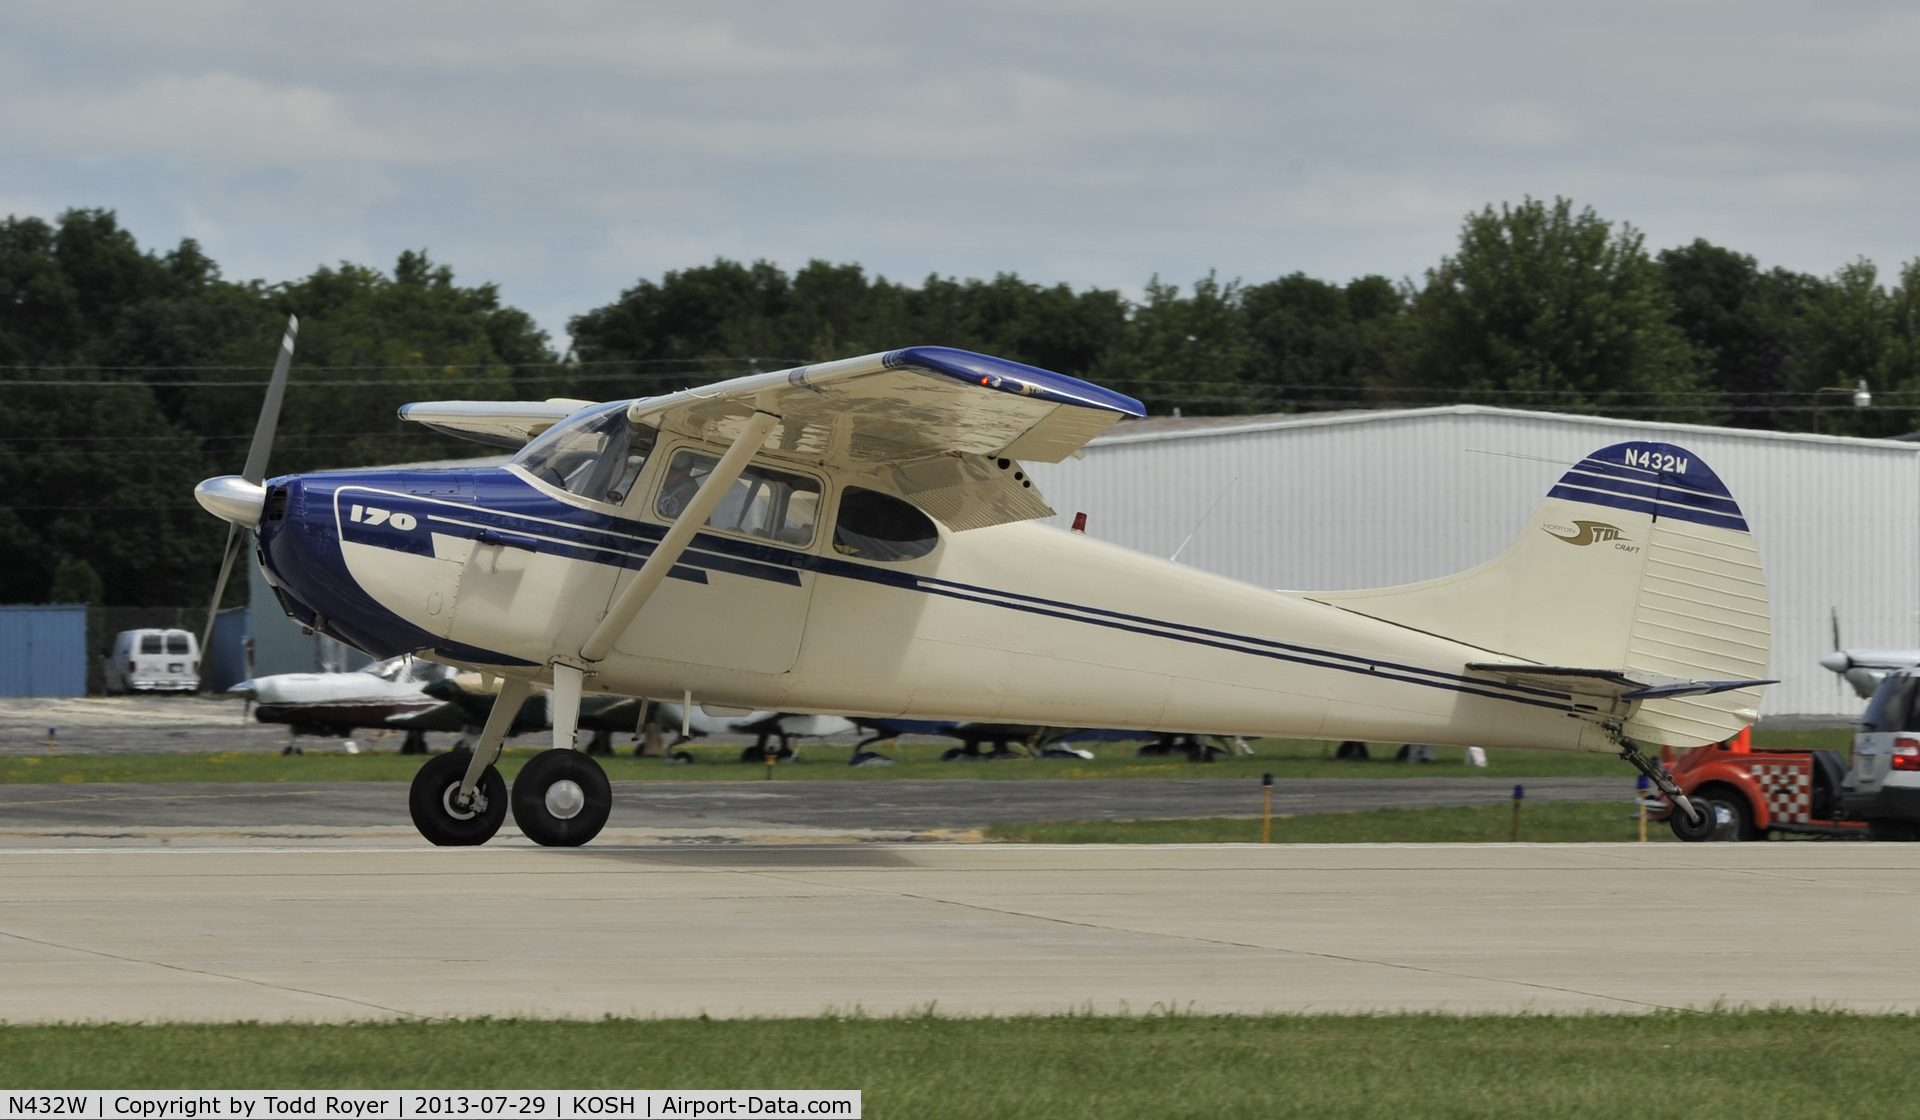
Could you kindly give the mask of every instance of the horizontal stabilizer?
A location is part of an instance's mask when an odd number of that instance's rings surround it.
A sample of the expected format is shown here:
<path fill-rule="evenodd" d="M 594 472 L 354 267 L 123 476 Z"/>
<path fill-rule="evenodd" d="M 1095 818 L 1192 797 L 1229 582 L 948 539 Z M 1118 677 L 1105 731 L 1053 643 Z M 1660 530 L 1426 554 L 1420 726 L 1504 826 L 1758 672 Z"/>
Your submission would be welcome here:
<path fill-rule="evenodd" d="M 1466 669 L 1501 676 L 1510 685 L 1571 692 L 1628 701 L 1714 694 L 1779 682 L 1773 680 L 1742 680 L 1710 681 L 1690 680 L 1646 672 L 1551 666 L 1522 663 L 1469 663 Z"/>

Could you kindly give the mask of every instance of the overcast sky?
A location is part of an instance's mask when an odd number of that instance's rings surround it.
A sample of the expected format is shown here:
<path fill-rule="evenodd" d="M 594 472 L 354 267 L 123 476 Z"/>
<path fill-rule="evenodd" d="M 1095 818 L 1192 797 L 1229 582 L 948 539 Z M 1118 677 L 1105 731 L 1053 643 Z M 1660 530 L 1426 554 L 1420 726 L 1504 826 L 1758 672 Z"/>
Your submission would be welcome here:
<path fill-rule="evenodd" d="M 1338 281 L 1367 272 L 1416 277 L 1453 247 L 1463 215 L 1490 202 L 1565 195 L 1642 229 L 1655 248 L 1704 237 L 1776 264 L 1823 274 L 1862 255 L 1890 270 L 1920 252 L 1920 6 L 1837 2 L 1268 2 L 686 3 L 181 2 L 144 4 L 9 0 L 0 19 L 0 210 L 50 217 L 69 206 L 111 207 L 149 247 L 197 237 L 231 277 L 287 280 L 342 258 L 389 268 L 401 248 L 425 247 L 467 282 L 490 280 L 561 338 L 567 316 L 609 301 L 638 278 L 723 257 L 857 262 L 895 279 L 1014 271 L 1033 280 L 1138 290 L 1150 276 L 1186 283 L 1209 270 L 1255 282 L 1296 270 Z"/>

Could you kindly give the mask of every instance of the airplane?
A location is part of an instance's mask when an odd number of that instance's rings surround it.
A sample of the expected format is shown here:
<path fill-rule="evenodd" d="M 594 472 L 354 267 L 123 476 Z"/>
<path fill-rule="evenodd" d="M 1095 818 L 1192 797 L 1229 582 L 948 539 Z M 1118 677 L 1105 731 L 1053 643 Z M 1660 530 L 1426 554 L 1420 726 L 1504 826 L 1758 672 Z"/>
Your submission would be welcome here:
<path fill-rule="evenodd" d="M 777 740 L 777 745 L 771 747 L 775 761 L 794 758 L 793 739 L 837 735 L 855 730 L 856 722 L 838 716 L 774 711 L 759 711 L 724 713 L 664 702 L 658 706 L 660 726 L 681 731 L 668 749 L 707 735 L 731 733 L 756 735 L 756 744 L 743 749 L 740 761 L 746 763 L 763 763 L 768 758 L 769 740 Z"/>
<path fill-rule="evenodd" d="M 583 694 L 867 717 L 1127 726 L 1174 734 L 1240 734 L 1617 752 L 1675 804 L 1674 831 L 1710 835 L 1714 815 L 1686 799 L 1641 744 L 1686 748 L 1722 740 L 1756 721 L 1770 639 L 1764 581 L 1748 526 L 1724 484 L 1698 456 L 1671 444 L 1634 440 L 1601 448 L 1565 472 L 1506 553 L 1458 575 L 1396 588 L 1310 592 L 1267 590 L 1033 522 L 1051 514 L 1023 462 L 1061 462 L 1121 419 L 1145 415 L 1139 401 L 1085 381 L 966 350 L 921 346 L 737 378 L 679 392 L 608 402 L 422 402 L 401 407 L 401 418 L 496 443 L 527 439 L 506 466 L 459 471 L 353 470 L 266 478 L 266 467 L 299 324 L 290 318 L 243 471 L 199 483 L 198 502 L 231 525 L 214 599 L 250 540 L 283 607 L 299 622 L 381 658 L 410 653 L 502 678 L 502 691 L 473 750 L 429 757 L 409 788 L 413 823 L 435 845 L 484 844 L 511 812 L 524 835 L 545 846 L 582 845 L 600 832 L 612 808 L 606 772 L 574 744 Z M 529 759 L 509 791 L 494 765 L 513 710 L 538 686 L 552 688 L 552 747 Z"/>
<path fill-rule="evenodd" d="M 1862 699 L 1870 699 L 1877 690 L 1881 681 L 1891 672 L 1920 666 L 1920 649 L 1841 649 L 1821 657 L 1820 665 L 1841 676 Z"/>
<path fill-rule="evenodd" d="M 227 691 L 247 698 L 256 721 L 287 724 L 294 735 L 348 735 L 361 728 L 406 730 L 402 754 L 427 754 L 425 730 L 461 730 L 459 726 L 446 727 L 432 717 L 446 702 L 427 694 L 426 687 L 454 674 L 450 668 L 403 653 L 352 672 L 272 674 L 242 681 Z"/>

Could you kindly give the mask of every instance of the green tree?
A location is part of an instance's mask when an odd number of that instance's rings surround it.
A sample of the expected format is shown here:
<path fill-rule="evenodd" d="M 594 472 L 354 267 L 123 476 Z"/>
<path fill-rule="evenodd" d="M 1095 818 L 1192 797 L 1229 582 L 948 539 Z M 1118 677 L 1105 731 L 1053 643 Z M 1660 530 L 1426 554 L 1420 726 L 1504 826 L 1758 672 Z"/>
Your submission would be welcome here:
<path fill-rule="evenodd" d="M 1592 411 L 1675 420 L 1701 420 L 1711 416 L 1695 348 L 1672 320 L 1672 302 L 1659 270 L 1644 250 L 1642 235 L 1625 223 L 1618 228 L 1563 198 L 1551 205 L 1529 198 L 1517 205 L 1487 208 L 1467 218 L 1456 255 L 1443 259 L 1412 299 L 1412 345 L 1396 378 L 1401 397 L 1439 401 L 1463 400 L 1569 411 Z"/>
<path fill-rule="evenodd" d="M 1146 301 L 1133 310 L 1122 343 L 1096 373 L 1096 379 L 1140 398 L 1152 412 L 1163 414 L 1179 407 L 1185 414 L 1229 414 L 1254 410 L 1258 400 L 1245 375 L 1257 352 L 1242 307 L 1243 291 L 1238 282 L 1221 283 L 1212 273 L 1194 283 L 1191 295 L 1183 297 L 1179 285 L 1166 283 L 1155 277 L 1146 284 Z"/>
<path fill-rule="evenodd" d="M 1674 310 L 1674 320 L 1704 358 L 1707 382 L 1719 392 L 1727 421 L 1738 426 L 1764 428 L 1800 428 L 1806 425 L 1808 399 L 1797 390 L 1799 371 L 1807 364 L 1806 309 L 1825 284 L 1818 278 L 1781 269 L 1762 271 L 1755 258 L 1696 239 L 1690 245 L 1661 251 L 1658 259 Z"/>
<path fill-rule="evenodd" d="M 84 560 L 69 557 L 59 561 L 52 578 L 48 599 L 54 603 L 83 603 L 98 605 L 104 602 L 104 585 L 98 573 Z"/>
<path fill-rule="evenodd" d="M 1377 274 L 1357 278 L 1342 286 L 1296 273 L 1244 289 L 1241 303 L 1255 351 L 1245 377 L 1258 384 L 1262 407 L 1307 410 L 1360 407 L 1372 403 L 1374 388 L 1389 377 L 1388 357 L 1404 329 L 1407 296 L 1391 281 Z"/>

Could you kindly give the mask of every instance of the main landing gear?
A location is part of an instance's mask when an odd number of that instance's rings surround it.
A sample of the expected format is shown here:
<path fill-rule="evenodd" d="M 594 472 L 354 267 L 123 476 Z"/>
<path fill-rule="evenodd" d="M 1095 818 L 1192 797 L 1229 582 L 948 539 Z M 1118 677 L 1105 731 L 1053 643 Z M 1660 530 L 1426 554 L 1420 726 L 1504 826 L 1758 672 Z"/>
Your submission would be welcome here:
<path fill-rule="evenodd" d="M 527 837 L 544 846 L 579 846 L 600 833 L 610 815 L 612 790 L 610 783 L 599 762 L 581 752 L 565 749 L 551 749 L 534 756 L 517 775 L 512 785 L 511 808 L 515 823 Z"/>
<path fill-rule="evenodd" d="M 516 824 L 527 837 L 544 846 L 576 846 L 588 842 L 603 829 L 611 809 L 611 785 L 598 762 L 571 748 L 578 711 L 579 681 L 576 675 L 562 689 L 563 667 L 556 666 L 555 748 L 538 754 L 518 773 L 511 790 L 494 765 L 509 726 L 531 690 L 530 682 L 510 678 L 504 683 L 475 749 L 432 757 L 415 776 L 409 794 L 409 810 L 415 826 L 428 841 L 441 847 L 482 845 L 496 834 L 510 808 Z"/>
<path fill-rule="evenodd" d="M 413 822 L 424 838 L 438 846 L 472 846 L 486 843 L 497 832 L 508 812 L 508 786 L 493 765 L 485 766 L 474 789 L 464 799 L 461 795 L 462 782 L 474 756 L 469 750 L 434 756 L 417 772 L 410 789 L 409 808 Z"/>

